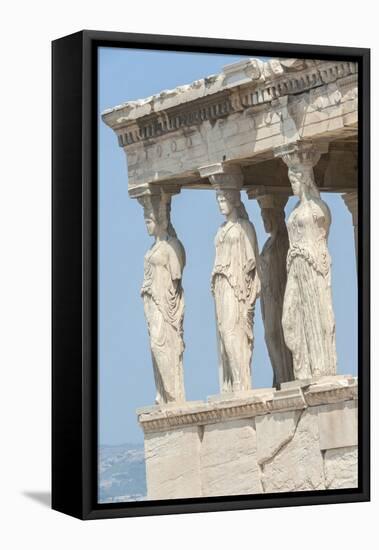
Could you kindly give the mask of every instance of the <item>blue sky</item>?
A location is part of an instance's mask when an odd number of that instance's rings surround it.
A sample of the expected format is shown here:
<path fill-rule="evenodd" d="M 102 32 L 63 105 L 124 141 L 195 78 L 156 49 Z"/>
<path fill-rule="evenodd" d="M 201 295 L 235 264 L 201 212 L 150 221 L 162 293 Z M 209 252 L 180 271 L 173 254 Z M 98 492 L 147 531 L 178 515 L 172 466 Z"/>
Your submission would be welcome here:
<path fill-rule="evenodd" d="M 140 291 L 143 275 L 143 256 L 153 242 L 146 232 L 142 209 L 136 200 L 129 199 L 127 189 L 127 165 L 125 153 L 118 145 L 114 132 L 101 121 L 100 112 L 126 101 L 142 98 L 221 71 L 224 65 L 240 60 L 244 56 L 227 56 L 215 54 L 197 54 L 110 48 L 99 48 L 99 329 L 99 440 L 101 444 L 116 444 L 126 442 L 143 442 L 143 434 L 137 423 L 135 409 L 154 404 L 155 392 L 148 337 Z M 214 257 L 214 236 L 219 226 L 224 220 L 219 212 L 214 192 L 203 190 L 195 191 L 185 190 L 172 199 L 172 222 L 186 250 L 187 262 L 183 278 L 186 305 L 184 324 L 185 349 L 184 362 L 186 395 L 188 400 L 201 400 L 218 392 L 218 369 L 213 300 L 210 291 L 210 278 Z M 322 194 L 331 209 L 333 220 L 329 241 L 332 262 L 333 300 L 336 319 L 336 334 L 339 374 L 357 374 L 357 287 L 353 231 L 351 217 L 340 196 L 336 194 Z M 252 367 L 253 375 L 253 387 L 269 387 L 272 382 L 272 371 L 265 346 L 259 303 L 255 319 L 255 344 Z M 256 228 L 260 249 L 268 237 L 263 228 L 259 207 L 243 193 L 242 197 L 250 218 Z M 297 199 L 291 197 L 286 208 L 287 217 Z"/>

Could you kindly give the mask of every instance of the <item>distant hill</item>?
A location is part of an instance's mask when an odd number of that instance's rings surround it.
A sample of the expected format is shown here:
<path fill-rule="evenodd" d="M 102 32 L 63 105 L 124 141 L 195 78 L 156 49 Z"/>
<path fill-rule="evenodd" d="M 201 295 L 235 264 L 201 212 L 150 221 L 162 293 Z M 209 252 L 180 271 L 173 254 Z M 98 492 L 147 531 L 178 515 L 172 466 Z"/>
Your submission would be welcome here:
<path fill-rule="evenodd" d="M 99 449 L 99 490 L 98 499 L 100 503 L 121 502 L 144 500 L 146 497 L 146 483 L 144 453 L 143 444 L 123 444 L 118 446 L 108 445 L 101 445 Z"/>

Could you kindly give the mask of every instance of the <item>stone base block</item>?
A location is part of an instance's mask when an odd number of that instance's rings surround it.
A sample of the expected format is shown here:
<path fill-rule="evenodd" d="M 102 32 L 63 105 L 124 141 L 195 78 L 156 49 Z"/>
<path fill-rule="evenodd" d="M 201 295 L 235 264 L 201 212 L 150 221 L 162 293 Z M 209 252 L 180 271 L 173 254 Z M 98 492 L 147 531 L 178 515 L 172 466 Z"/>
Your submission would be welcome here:
<path fill-rule="evenodd" d="M 325 484 L 327 489 L 353 488 L 358 486 L 358 450 L 357 446 L 352 446 L 350 447 L 344 447 L 326 450 L 324 455 L 325 477 Z"/>
<path fill-rule="evenodd" d="M 303 411 L 278 412 L 262 417 L 256 417 L 259 445 L 259 450 L 262 486 L 265 492 L 271 493 L 306 490 L 325 489 L 323 459 L 319 444 L 319 431 L 317 410 L 310 408 Z"/>
<path fill-rule="evenodd" d="M 200 469 L 200 435 L 198 426 L 191 426 L 169 431 L 145 434 L 145 453 L 147 488 L 149 499 L 188 498 L 201 496 Z"/>
<path fill-rule="evenodd" d="M 200 450 L 200 475 L 202 495 L 213 496 L 220 496 L 228 494 L 249 494 L 262 492 L 259 476 L 257 460 L 256 432 L 254 419 L 243 419 L 204 426 L 204 432 Z"/>

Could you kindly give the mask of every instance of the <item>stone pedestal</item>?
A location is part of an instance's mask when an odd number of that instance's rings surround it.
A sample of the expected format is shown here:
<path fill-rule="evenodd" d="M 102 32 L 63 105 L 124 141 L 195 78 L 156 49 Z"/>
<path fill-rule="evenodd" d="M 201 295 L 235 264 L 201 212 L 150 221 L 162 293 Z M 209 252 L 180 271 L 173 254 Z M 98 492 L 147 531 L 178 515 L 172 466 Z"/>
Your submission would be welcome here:
<path fill-rule="evenodd" d="M 145 450 L 148 498 L 157 499 L 266 493 L 357 487 L 357 379 L 350 376 L 335 376 L 284 384 L 281 390 L 268 389 L 252 390 L 238 394 L 214 396 L 206 402 L 188 402 L 178 406 L 145 408 L 137 411 L 139 422 L 145 434 Z"/>

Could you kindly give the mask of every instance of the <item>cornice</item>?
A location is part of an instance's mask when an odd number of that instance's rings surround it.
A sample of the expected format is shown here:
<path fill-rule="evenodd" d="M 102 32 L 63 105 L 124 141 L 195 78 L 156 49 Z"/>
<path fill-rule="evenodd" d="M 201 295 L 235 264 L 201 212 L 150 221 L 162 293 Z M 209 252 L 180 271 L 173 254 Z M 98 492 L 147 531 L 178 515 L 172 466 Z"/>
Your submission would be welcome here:
<path fill-rule="evenodd" d="M 177 429 L 181 427 L 200 426 L 269 414 L 294 410 L 303 410 L 310 407 L 357 399 L 358 393 L 358 384 L 357 379 L 350 376 L 338 376 L 312 381 L 307 381 L 302 385 L 301 381 L 287 384 L 285 388 L 280 390 L 268 389 L 253 390 L 232 395 L 210 397 L 207 402 L 185 402 L 181 404 L 173 404 L 165 406 L 155 406 L 137 410 L 138 421 L 145 433 L 151 433 Z"/>
<path fill-rule="evenodd" d="M 352 85 L 357 78 L 357 64 L 347 61 L 322 61 L 282 60 L 273 59 L 265 63 L 251 58 L 244 64 L 240 62 L 223 68 L 223 72 L 172 90 L 167 90 L 145 99 L 129 102 L 102 112 L 103 121 L 117 133 L 120 147 L 126 147 L 142 141 L 154 140 L 163 135 L 197 126 L 206 121 L 213 123 L 236 112 L 246 111 L 246 116 L 251 116 L 253 111 L 282 97 L 301 93 L 340 80 L 342 88 Z"/>

